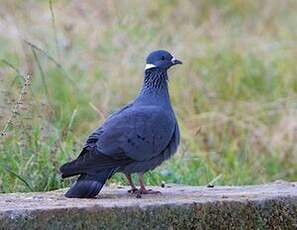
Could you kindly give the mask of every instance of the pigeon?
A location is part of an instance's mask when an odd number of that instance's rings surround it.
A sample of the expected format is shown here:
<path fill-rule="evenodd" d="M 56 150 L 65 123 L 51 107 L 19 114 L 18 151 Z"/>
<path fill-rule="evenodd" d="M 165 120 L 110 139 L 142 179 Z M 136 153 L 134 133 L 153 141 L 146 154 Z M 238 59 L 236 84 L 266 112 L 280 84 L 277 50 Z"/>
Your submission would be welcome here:
<path fill-rule="evenodd" d="M 180 140 L 180 136 L 178 124 L 170 100 L 168 89 L 168 68 L 183 63 L 165 50 L 157 50 L 150 53 L 146 60 L 143 85 L 137 97 L 133 101 L 110 115 L 103 124 L 89 135 L 83 148 L 79 155 L 76 159 L 61 166 L 60 170 L 62 178 L 65 178 L 79 175 L 78 178 L 66 193 L 65 196 L 69 198 L 93 198 L 98 194 L 108 179 L 112 177 L 115 173 L 120 172 L 125 174 L 131 187 L 130 192 L 140 194 L 153 194 L 161 192 L 145 188 L 144 180 L 144 173 L 153 169 L 160 165 L 163 161 L 168 160 L 177 150 Z M 134 173 L 138 173 L 140 187 L 138 190 L 130 177 Z"/>

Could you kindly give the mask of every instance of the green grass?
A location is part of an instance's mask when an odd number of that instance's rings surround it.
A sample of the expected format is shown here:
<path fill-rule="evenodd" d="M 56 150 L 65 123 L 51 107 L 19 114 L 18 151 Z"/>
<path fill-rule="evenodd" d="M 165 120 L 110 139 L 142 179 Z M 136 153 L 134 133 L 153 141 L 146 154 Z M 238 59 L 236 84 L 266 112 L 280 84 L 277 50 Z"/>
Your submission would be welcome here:
<path fill-rule="evenodd" d="M 289 0 L 261 1 L 222 0 L 202 1 L 108 1 L 99 3 L 78 1 L 52 1 L 53 12 L 48 1 L 8 1 L 3 1 L 0 12 L 0 129 L 5 127 L 24 83 L 27 71 L 33 74 L 31 83 L 4 136 L 0 137 L 0 192 L 33 191 L 45 191 L 67 186 L 72 182 L 60 180 L 58 169 L 60 165 L 77 156 L 88 134 L 102 122 L 106 116 L 135 97 L 142 83 L 145 56 L 153 49 L 164 48 L 171 51 L 185 63 L 170 72 L 170 92 L 181 130 L 181 144 L 178 152 L 174 157 L 146 176 L 146 181 L 153 186 L 162 181 L 195 185 L 204 185 L 212 181 L 218 184 L 238 185 L 264 183 L 280 179 L 297 181 L 297 28 L 296 1 Z M 115 175 L 109 183 L 126 183 L 122 175 Z"/>

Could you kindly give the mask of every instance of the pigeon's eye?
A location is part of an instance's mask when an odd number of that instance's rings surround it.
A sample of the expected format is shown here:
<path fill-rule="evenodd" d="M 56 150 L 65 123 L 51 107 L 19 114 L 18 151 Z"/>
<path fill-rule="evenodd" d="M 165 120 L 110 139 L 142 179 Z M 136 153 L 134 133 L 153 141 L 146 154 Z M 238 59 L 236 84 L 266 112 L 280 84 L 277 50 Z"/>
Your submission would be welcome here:
<path fill-rule="evenodd" d="M 165 60 L 165 56 L 163 56 L 162 55 L 161 60 Z"/>

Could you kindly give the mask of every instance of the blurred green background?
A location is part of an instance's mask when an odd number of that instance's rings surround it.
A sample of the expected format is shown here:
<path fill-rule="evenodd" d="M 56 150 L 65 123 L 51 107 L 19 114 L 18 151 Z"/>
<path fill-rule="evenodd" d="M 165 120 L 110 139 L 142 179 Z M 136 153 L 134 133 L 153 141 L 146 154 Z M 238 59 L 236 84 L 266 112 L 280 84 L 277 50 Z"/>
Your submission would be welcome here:
<path fill-rule="evenodd" d="M 156 170 L 146 175 L 147 184 L 158 185 L 162 181 L 195 185 L 205 185 L 209 183 L 231 185 L 254 184 L 281 180 L 297 180 L 297 0 L 291 0 L 232 0 L 139 1 L 135 0 L 111 1 L 41 1 L 1 0 L 0 15 L 0 130 L 5 131 L 0 138 L 0 192 L 31 191 L 43 191 L 68 186 L 71 180 L 61 181 L 58 170 L 61 164 L 77 156 L 88 134 L 102 122 L 106 116 L 135 97 L 142 83 L 145 56 L 152 50 L 161 48 L 169 50 L 185 63 L 181 67 L 170 70 L 170 93 L 180 126 L 182 138 L 178 153 Z M 125 184 L 124 176 L 116 175 L 108 183 Z M 24 86 L 24 80 L 27 72 L 32 73 L 31 86 Z M 24 98 L 18 101 L 20 95 Z"/>

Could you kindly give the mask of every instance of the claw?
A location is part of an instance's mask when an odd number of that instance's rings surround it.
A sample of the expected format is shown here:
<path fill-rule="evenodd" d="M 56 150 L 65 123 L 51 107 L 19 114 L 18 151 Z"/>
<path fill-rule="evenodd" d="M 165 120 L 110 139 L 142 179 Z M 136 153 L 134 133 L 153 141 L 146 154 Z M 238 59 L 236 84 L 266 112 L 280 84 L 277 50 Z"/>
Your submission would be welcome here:
<path fill-rule="evenodd" d="M 161 192 L 160 191 L 156 191 L 151 189 L 146 189 L 140 188 L 139 191 L 140 194 L 161 194 Z"/>
<path fill-rule="evenodd" d="M 133 188 L 129 190 L 128 189 L 128 193 L 134 194 L 138 192 L 139 190 L 137 188 Z"/>

